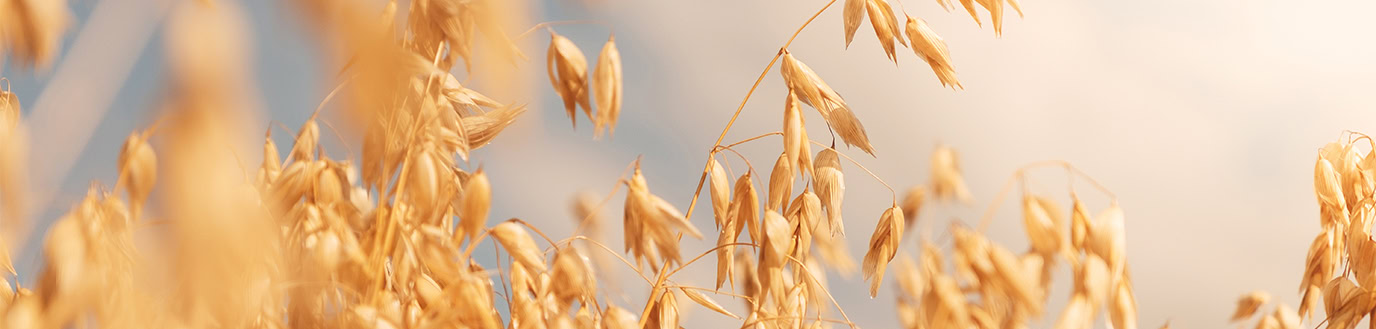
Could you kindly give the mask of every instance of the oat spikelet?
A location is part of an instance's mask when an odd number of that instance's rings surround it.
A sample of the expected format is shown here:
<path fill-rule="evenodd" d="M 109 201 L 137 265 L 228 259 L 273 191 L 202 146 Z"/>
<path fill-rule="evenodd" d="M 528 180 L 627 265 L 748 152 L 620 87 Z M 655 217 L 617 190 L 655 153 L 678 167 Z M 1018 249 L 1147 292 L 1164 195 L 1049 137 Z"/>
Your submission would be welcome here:
<path fill-rule="evenodd" d="M 728 212 L 731 204 L 731 189 L 729 178 L 725 170 L 717 160 L 715 156 L 713 156 L 709 165 L 709 191 L 712 204 L 714 217 L 719 230 L 727 230 L 731 220 L 731 216 Z"/>
<path fill-rule="evenodd" d="M 460 223 L 454 235 L 455 239 L 455 245 L 461 245 L 466 240 L 474 240 L 480 235 L 487 220 L 491 205 L 491 190 L 490 183 L 482 169 L 470 175 L 464 186 L 458 212 Z"/>
<path fill-rule="evenodd" d="M 792 193 L 793 181 L 793 171 L 786 153 L 781 153 L 772 170 L 769 184 L 767 209 L 778 211 L 783 211 L 787 206 L 788 196 Z"/>
<path fill-rule="evenodd" d="M 868 250 L 862 264 L 863 274 L 864 279 L 870 282 L 869 294 L 872 298 L 876 296 L 879 287 L 882 282 L 885 268 L 895 255 L 904 230 L 903 210 L 897 206 L 888 209 L 882 214 L 875 231 L 871 237 Z"/>
<path fill-rule="evenodd" d="M 938 146 L 933 152 L 931 159 L 931 181 L 933 193 L 938 200 L 948 201 L 953 199 L 962 202 L 968 202 L 972 199 L 964 181 L 959 166 L 959 159 L 954 149 L 946 146 Z"/>
<path fill-rule="evenodd" d="M 0 61 L 5 58 L 3 51 L 8 50 L 16 55 L 18 62 L 24 66 L 43 68 L 48 68 L 60 51 L 63 36 L 72 18 L 66 0 L 16 0 L 0 4 L 0 9 L 7 11 L 0 14 L 0 21 L 5 26 L 0 26 Z"/>
<path fill-rule="evenodd" d="M 614 35 L 611 35 L 600 53 L 597 66 L 594 72 L 593 83 L 598 113 L 594 121 L 596 127 L 593 134 L 599 135 L 602 127 L 606 127 L 609 136 L 614 133 L 615 125 L 621 109 L 623 84 L 622 69 L 620 54 L 615 44 Z"/>
<path fill-rule="evenodd" d="M 1054 205 L 1044 198 L 1029 195 L 1024 197 L 1024 220 L 1025 230 L 1032 245 L 1032 249 L 1045 257 L 1054 257 L 1063 247 L 1065 225 Z"/>
<path fill-rule="evenodd" d="M 799 99 L 804 103 L 817 109 L 826 122 L 846 144 L 857 147 L 869 154 L 873 155 L 874 151 L 863 126 L 839 94 L 830 87 L 815 73 L 805 64 L 798 60 L 789 52 L 785 50 L 781 72 L 790 90 L 798 95 Z"/>
<path fill-rule="evenodd" d="M 901 37 L 900 29 L 893 12 L 886 0 L 866 0 L 866 9 L 872 26 L 888 58 L 896 64 L 895 39 L 906 47 L 906 42 Z"/>
<path fill-rule="evenodd" d="M 913 51 L 928 64 L 937 76 L 943 87 L 949 86 L 963 89 L 955 74 L 947 47 L 943 39 L 933 31 L 930 28 L 924 20 L 907 16 L 906 33 L 911 42 Z"/>
<path fill-rule="evenodd" d="M 1255 314 L 1262 306 L 1270 301 L 1270 295 L 1261 291 L 1253 291 L 1240 297 L 1237 302 L 1237 307 L 1229 322 L 1235 322 L 1249 318 Z"/>
<path fill-rule="evenodd" d="M 148 196 L 157 180 L 157 165 L 156 154 L 148 143 L 146 135 L 134 131 L 126 140 L 119 157 L 119 170 L 127 188 L 134 216 L 137 217 Z"/>
<path fill-rule="evenodd" d="M 843 11 L 843 21 L 845 41 L 845 46 L 847 49 L 859 27 L 864 16 L 867 0 L 846 0 Z"/>
<path fill-rule="evenodd" d="M 679 289 L 683 294 L 696 303 L 711 310 L 736 319 L 740 319 L 740 317 L 730 312 L 706 295 L 694 289 L 690 289 L 680 286 Z"/>
<path fill-rule="evenodd" d="M 1116 286 L 1111 292 L 1108 308 L 1109 317 L 1115 329 L 1137 329 L 1137 306 L 1130 280 L 1125 277 L 1121 280 L 1118 280 Z"/>
<path fill-rule="evenodd" d="M 578 252 L 577 248 L 562 248 L 556 254 L 550 279 L 558 284 L 552 284 L 553 295 L 560 302 L 560 306 L 566 309 L 574 300 L 589 301 L 596 291 L 597 282 L 589 259 Z"/>
<path fill-rule="evenodd" d="M 799 159 L 806 160 L 810 158 L 810 154 L 804 153 L 808 144 L 807 136 L 805 131 L 803 118 L 796 93 L 790 91 L 785 101 L 784 121 L 782 130 L 784 151 L 788 164 L 799 172 L 811 173 L 811 166 L 802 167 L 803 163 L 800 163 Z M 811 164 L 809 160 L 807 164 Z"/>
<path fill-rule="evenodd" d="M 549 46 L 547 57 L 547 72 L 551 83 L 557 93 L 561 96 L 567 114 L 576 128 L 576 107 L 581 106 L 590 120 L 596 120 L 591 113 L 592 109 L 589 103 L 587 72 L 587 61 L 581 50 L 570 40 L 550 30 L 551 42 Z"/>
<path fill-rule="evenodd" d="M 906 193 L 901 204 L 901 206 L 904 211 L 904 217 L 906 221 L 905 226 L 908 227 L 914 227 L 919 212 L 926 196 L 926 188 L 920 185 L 911 187 Z"/>
<path fill-rule="evenodd" d="M 815 163 L 813 188 L 817 191 L 817 195 L 822 204 L 823 208 L 826 212 L 831 234 L 844 235 L 844 228 L 841 215 L 841 205 L 844 198 L 845 183 L 844 176 L 840 169 L 840 164 L 838 155 L 834 149 L 828 148 L 817 153 Z"/>
<path fill-rule="evenodd" d="M 750 176 L 749 171 L 737 179 L 732 197 L 731 207 L 727 212 L 735 214 L 734 218 L 730 221 L 734 222 L 734 230 L 738 236 L 743 229 L 748 231 L 751 242 L 762 242 L 759 230 L 759 200 Z"/>
<path fill-rule="evenodd" d="M 1090 216 L 1088 210 L 1078 196 L 1072 193 L 1072 197 L 1073 201 L 1072 205 L 1070 237 L 1071 241 L 1071 245 L 1075 251 L 1084 251 L 1086 240 L 1090 223 Z"/>
<path fill-rule="evenodd" d="M 491 229 L 491 234 L 502 246 L 508 252 L 515 262 L 530 271 L 541 273 L 546 270 L 546 266 L 538 248 L 530 236 L 520 224 L 512 221 L 508 221 L 497 225 Z"/>
<path fill-rule="evenodd" d="M 467 142 L 464 150 L 470 151 L 478 149 L 490 143 L 498 134 L 515 121 L 517 117 L 525 112 L 525 106 L 516 106 L 514 107 L 506 107 L 484 113 L 480 115 L 467 116 L 462 118 L 462 123 Z"/>

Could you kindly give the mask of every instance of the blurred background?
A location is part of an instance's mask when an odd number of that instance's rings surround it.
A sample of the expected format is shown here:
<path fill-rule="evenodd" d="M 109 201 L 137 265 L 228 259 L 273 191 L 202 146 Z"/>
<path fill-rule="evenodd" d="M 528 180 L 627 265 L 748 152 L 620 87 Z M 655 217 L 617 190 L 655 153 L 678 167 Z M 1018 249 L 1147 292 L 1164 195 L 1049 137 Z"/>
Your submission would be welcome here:
<path fill-rule="evenodd" d="M 987 23 L 982 29 L 963 11 L 946 12 L 936 1 L 893 0 L 894 9 L 925 20 L 945 39 L 964 90 L 943 89 L 928 67 L 907 49 L 898 49 L 898 65 L 888 61 L 866 25 L 846 50 L 838 3 L 804 31 L 789 49 L 845 97 L 870 134 L 877 156 L 841 147 L 899 191 L 928 181 L 931 151 L 939 144 L 957 149 L 974 204 L 927 204 L 904 244 L 910 258 L 916 251 L 915 237 L 942 237 L 950 220 L 976 224 L 1004 183 L 1025 163 L 1053 159 L 1069 161 L 1112 190 L 1127 216 L 1128 249 L 1142 327 L 1208 328 L 1225 326 L 1239 295 L 1259 289 L 1294 307 L 1306 249 L 1319 230 L 1311 177 L 1317 148 L 1351 130 L 1376 133 L 1376 100 L 1369 96 L 1376 83 L 1376 44 L 1364 42 L 1373 2 L 1340 0 L 1302 1 L 1153 1 L 1023 0 L 1024 18 L 1008 16 L 1000 38 Z M 606 23 L 555 26 L 592 60 L 613 31 L 624 62 L 625 102 L 615 136 L 595 141 L 585 118 L 572 129 L 540 63 L 549 34 L 536 32 L 518 41 L 530 60 L 518 64 L 525 92 L 494 96 L 501 102 L 528 103 L 530 109 L 489 146 L 474 153 L 473 165 L 483 165 L 494 185 L 492 222 L 519 216 L 554 236 L 567 236 L 575 225 L 569 206 L 576 193 L 608 194 L 625 166 L 640 156 L 651 190 L 686 211 L 708 150 L 762 68 L 793 31 L 824 4 L 824 0 L 679 1 L 531 0 L 526 25 L 508 30 L 513 36 L 539 21 L 592 20 Z M 34 184 L 44 198 L 35 237 L 84 195 L 93 180 L 113 185 L 116 159 L 126 134 L 151 124 L 165 92 L 167 69 L 160 30 L 170 5 L 162 0 L 74 1 L 75 19 L 53 68 L 34 72 L 7 64 L 1 69 L 32 125 Z M 337 69 L 321 58 L 328 45 L 318 41 L 293 6 L 278 1 L 248 0 L 238 4 L 250 33 L 256 110 L 263 133 L 274 120 L 295 131 L 333 86 Z M 845 219 L 848 245 L 858 262 L 881 213 L 892 203 L 889 191 L 848 162 Z M 867 328 L 897 327 L 891 277 L 873 300 L 859 277 L 828 273 L 831 291 L 853 321 Z M 729 142 L 780 129 L 784 87 L 776 69 L 765 79 L 725 140 Z M 989 236 L 1015 252 L 1027 245 L 1015 196 L 998 203 Z M 1029 173 L 1029 189 L 1070 206 L 1065 175 L 1058 169 L 1037 169 Z M 694 306 L 685 311 L 685 327 L 721 327 L 739 323 Z M 741 148 L 757 164 L 771 164 L 781 146 L 778 138 L 766 138 Z M 649 289 L 635 280 L 622 280 L 618 304 L 638 311 Z M 618 193 L 603 209 L 611 247 L 619 244 L 622 193 Z M 1052 306 L 1038 327 L 1054 321 L 1070 290 L 1068 271 L 1062 269 L 1053 288 Z M 40 262 L 36 237 L 14 261 L 28 285 Z M 712 286 L 714 267 L 709 260 L 680 273 L 681 284 Z M 1110 197 L 1077 183 L 1078 193 L 1096 213 L 1108 205 Z M 827 141 L 826 126 L 806 107 L 812 139 Z M 713 229 L 709 207 L 695 213 L 693 223 L 703 232 Z M 687 241 L 683 252 L 690 256 L 709 249 L 714 241 Z M 278 129 L 273 135 L 279 145 L 290 145 L 291 134 Z M 324 137 L 337 157 L 350 147 Z M 721 299 L 732 311 L 744 308 L 738 300 Z M 480 78 L 470 87 L 485 92 Z"/>

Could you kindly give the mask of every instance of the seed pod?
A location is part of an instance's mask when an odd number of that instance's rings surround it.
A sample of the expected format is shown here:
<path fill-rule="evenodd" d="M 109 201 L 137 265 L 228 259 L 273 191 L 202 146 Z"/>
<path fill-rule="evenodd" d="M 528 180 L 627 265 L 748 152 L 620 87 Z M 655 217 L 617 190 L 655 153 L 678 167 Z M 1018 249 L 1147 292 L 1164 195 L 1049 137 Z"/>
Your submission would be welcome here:
<path fill-rule="evenodd" d="M 875 297 L 883 278 L 885 268 L 892 259 L 896 252 L 904 230 L 903 210 L 897 206 L 888 209 L 882 214 L 875 231 L 870 240 L 869 247 L 862 265 L 864 279 L 870 282 L 869 292 L 871 297 Z"/>
<path fill-rule="evenodd" d="M 589 104 L 587 74 L 587 60 L 579 48 L 570 40 L 550 30 L 551 42 L 548 48 L 547 59 L 547 71 L 550 81 L 558 95 L 562 98 L 566 112 L 573 123 L 576 128 L 576 121 L 575 112 L 577 107 L 581 105 L 589 119 L 594 119 Z"/>
<path fill-rule="evenodd" d="M 793 171 L 786 154 L 781 154 L 777 160 L 772 170 L 769 185 L 769 197 L 767 210 L 782 211 L 787 207 L 788 195 L 792 193 Z"/>
<path fill-rule="evenodd" d="M 609 136 L 613 134 L 622 103 L 622 93 L 623 85 L 621 59 L 612 35 L 602 49 L 597 66 L 594 73 L 594 84 L 598 109 L 598 115 L 594 121 L 597 126 L 594 131 L 594 135 L 600 134 L 601 128 L 605 125 Z"/>
<path fill-rule="evenodd" d="M 1111 283 L 1110 272 L 1107 264 L 1100 258 L 1094 255 L 1086 255 L 1080 266 L 1080 268 L 1075 274 L 1075 294 L 1082 295 L 1087 298 L 1091 305 L 1102 305 L 1107 299 L 1109 291 L 1114 288 Z"/>
<path fill-rule="evenodd" d="M 534 242 L 525 230 L 521 225 L 511 221 L 507 221 L 497 225 L 491 229 L 491 233 L 516 262 L 528 270 L 540 273 L 546 271 L 546 266 L 540 254 L 540 250 L 535 246 Z"/>
<path fill-rule="evenodd" d="M 480 233 L 487 220 L 491 204 L 491 197 L 490 184 L 483 170 L 479 170 L 469 177 L 463 188 L 462 199 L 458 210 L 460 219 L 459 232 L 455 233 L 456 245 L 461 245 L 465 239 L 476 239 Z"/>

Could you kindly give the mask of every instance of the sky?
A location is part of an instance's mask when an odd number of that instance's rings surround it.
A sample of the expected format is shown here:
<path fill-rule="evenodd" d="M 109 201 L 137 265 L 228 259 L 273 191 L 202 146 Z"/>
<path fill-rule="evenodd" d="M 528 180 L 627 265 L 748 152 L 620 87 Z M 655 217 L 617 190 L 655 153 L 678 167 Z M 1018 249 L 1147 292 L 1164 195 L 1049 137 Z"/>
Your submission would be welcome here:
<path fill-rule="evenodd" d="M 894 1 L 894 9 L 925 20 L 945 39 L 964 90 L 946 89 L 909 49 L 898 48 L 898 64 L 888 61 L 866 23 L 848 48 L 844 45 L 839 3 L 806 27 L 789 49 L 845 97 L 867 129 L 877 152 L 871 157 L 855 149 L 840 148 L 901 192 L 911 185 L 927 183 L 931 150 L 940 144 L 956 148 L 974 203 L 925 206 L 909 237 L 941 236 L 950 220 L 977 223 L 1006 181 L 1024 164 L 1045 160 L 1068 160 L 1112 191 L 1112 198 L 1078 182 L 1076 190 L 1096 213 L 1114 199 L 1126 212 L 1128 248 L 1142 327 L 1207 328 L 1225 326 L 1239 295 L 1258 289 L 1293 307 L 1307 246 L 1319 230 L 1311 177 L 1317 148 L 1339 139 L 1345 130 L 1376 132 L 1376 101 L 1367 95 L 1376 84 L 1376 45 L 1363 41 L 1366 16 L 1376 5 L 1365 1 L 1086 1 L 1021 1 L 1026 17 L 1009 16 L 999 37 L 961 11 L 946 12 L 934 1 Z M 821 0 L 696 1 L 552 0 L 532 3 L 530 21 L 592 20 L 606 23 L 556 26 L 592 59 L 612 32 L 625 62 L 625 102 L 615 136 L 594 141 L 586 119 L 573 129 L 543 75 L 540 59 L 549 37 L 539 32 L 519 41 L 532 60 L 520 66 L 528 92 L 508 99 L 530 104 L 530 110 L 474 158 L 492 176 L 494 221 L 519 216 L 557 237 L 573 231 L 569 202 L 578 193 L 608 194 L 626 165 L 639 158 L 652 191 L 685 210 L 709 148 L 763 67 L 798 26 L 826 2 Z M 63 150 L 73 149 L 70 173 L 45 185 L 54 196 L 39 219 L 49 223 L 82 196 L 90 181 L 114 182 L 118 149 L 127 133 L 151 122 L 167 74 L 159 34 L 139 31 L 160 26 L 165 5 L 157 0 L 130 0 L 124 10 L 111 5 L 112 26 L 125 26 L 90 42 L 104 52 L 90 70 L 109 74 L 67 79 L 96 85 L 48 91 L 62 76 L 64 61 L 81 55 L 73 48 L 105 1 L 75 3 L 76 22 L 54 71 L 30 72 L 7 66 L 2 69 L 32 119 L 39 111 L 109 109 L 89 120 L 92 139 L 77 148 L 66 130 L 49 130 L 50 138 L 35 139 L 35 159 L 63 159 Z M 294 8 L 271 0 L 241 2 L 250 29 L 257 101 L 266 117 L 295 129 L 330 89 L 331 70 Z M 889 190 L 848 162 L 845 219 L 848 245 L 858 261 L 880 214 L 892 202 Z M 872 300 L 860 278 L 830 274 L 831 291 L 853 321 L 867 328 L 895 327 L 891 276 Z M 774 69 L 755 92 L 725 140 L 734 141 L 779 129 L 784 85 Z M 997 204 L 988 236 L 1015 252 L 1027 245 L 1015 197 Z M 1029 189 L 1069 205 L 1065 174 L 1052 168 L 1029 173 Z M 755 163 L 772 163 L 781 142 L 769 137 L 740 148 Z M 1052 308 L 1037 328 L 1053 322 L 1070 289 L 1065 269 L 1053 286 Z M 707 262 L 687 268 L 679 283 L 710 286 L 714 267 Z M 693 307 L 685 327 L 713 327 L 737 322 Z M 617 304 L 639 309 L 647 287 L 626 283 Z M 104 80 L 109 104 L 86 104 L 67 93 L 100 92 Z M 810 136 L 821 141 L 827 128 L 808 111 Z M 605 206 L 604 216 L 620 219 L 621 192 Z M 684 241 L 686 255 L 708 250 L 712 241 Z M 710 210 L 691 218 L 699 230 L 712 231 Z M 33 247 L 15 259 L 22 269 L 38 261 Z M 904 250 L 915 254 L 917 245 L 910 238 Z M 622 243 L 614 233 L 608 245 Z"/>

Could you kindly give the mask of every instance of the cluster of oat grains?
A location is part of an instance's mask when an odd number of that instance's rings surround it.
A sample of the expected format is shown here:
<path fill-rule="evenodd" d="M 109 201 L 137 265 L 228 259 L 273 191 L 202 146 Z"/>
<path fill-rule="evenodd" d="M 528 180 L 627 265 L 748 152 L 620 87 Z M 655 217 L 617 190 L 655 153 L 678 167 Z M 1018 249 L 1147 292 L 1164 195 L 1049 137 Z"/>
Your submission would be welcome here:
<path fill-rule="evenodd" d="M 782 83 L 787 86 L 781 130 L 723 145 L 730 122 L 709 152 L 699 185 L 686 212 L 656 194 L 637 160 L 611 193 L 625 185 L 622 251 L 601 244 L 607 223 L 600 211 L 606 201 L 583 195 L 573 205 L 579 229 L 558 242 L 522 219 L 489 219 L 495 183 L 469 161 L 526 110 L 523 104 L 499 101 L 467 86 L 480 51 L 520 66 L 526 56 L 504 29 L 507 4 L 493 0 L 441 0 L 389 1 L 380 9 L 347 1 L 299 0 L 305 22 L 341 48 L 330 55 L 343 66 L 341 80 L 297 132 L 289 149 L 279 149 L 268 130 L 257 169 L 241 161 L 243 117 L 245 76 L 241 19 L 223 3 L 195 2 L 181 5 L 168 25 L 167 46 L 173 81 L 157 123 L 128 135 L 118 160 L 118 178 L 112 188 L 98 184 L 48 231 L 43 252 L 45 263 L 33 287 L 5 283 L 0 300 L 4 328 L 106 327 L 587 328 L 678 328 L 689 302 L 756 328 L 818 328 L 854 324 L 828 290 L 828 271 L 850 276 L 858 266 L 871 296 L 877 295 L 890 262 L 897 257 L 925 202 L 971 201 L 954 149 L 939 147 L 932 155 L 931 180 L 899 199 L 896 191 L 839 149 L 809 138 L 803 106 L 811 107 L 845 145 L 877 154 L 856 112 L 821 76 L 788 50 L 794 37 L 838 0 L 830 1 L 792 35 L 756 83 L 757 87 L 780 58 Z M 909 328 L 1017 328 L 1047 312 L 1051 269 L 1063 260 L 1077 273 L 1072 297 L 1055 326 L 1085 329 L 1098 313 L 1107 313 L 1114 328 L 1135 328 L 1135 304 L 1127 268 L 1123 216 L 1115 204 L 1093 219 L 1072 192 L 1072 211 L 1066 218 L 1053 201 L 1029 194 L 1023 199 L 1024 224 L 1032 245 L 1020 256 L 964 226 L 953 226 L 952 275 L 937 247 L 923 241 L 920 266 L 902 260 L 897 267 L 899 320 Z M 579 107 L 594 125 L 594 136 L 613 133 L 622 105 L 623 73 L 614 37 L 608 37 L 593 68 L 577 45 L 542 22 L 550 37 L 545 64 L 549 80 L 574 125 Z M 897 63 L 896 42 L 927 63 L 942 85 L 960 89 L 945 42 L 924 21 L 906 14 L 902 23 L 887 0 L 845 0 L 843 20 L 847 48 L 866 14 L 888 59 Z M 21 17 L 0 21 L 0 48 L 35 66 L 50 60 L 64 25 L 65 3 L 55 0 L 0 0 L 0 15 Z M 6 242 L 23 229 L 26 148 L 17 100 L 7 90 L 0 97 L 0 206 L 4 209 Z M 858 168 L 893 193 L 892 205 L 879 211 L 863 260 L 857 265 L 845 243 L 846 174 Z M 624 264 L 651 288 L 640 313 L 612 303 L 608 277 Z M 690 219 L 706 184 L 718 239 L 714 247 L 685 261 L 680 239 L 706 237 Z M 783 145 L 767 177 L 732 147 L 779 134 Z M 714 288 L 681 285 L 676 273 L 712 255 L 717 266 Z M 1005 4 L 1021 11 L 1013 0 L 961 0 L 978 23 L 975 2 L 984 7 L 1000 34 Z M 332 135 L 361 144 L 360 157 L 331 157 L 320 140 Z M 472 254 L 487 239 L 511 259 L 481 266 Z M 171 252 L 151 252 L 137 241 L 152 239 Z M 5 270 L 15 276 L 8 250 L 0 250 Z M 744 309 L 722 305 L 721 298 L 739 299 Z M 337 94 L 348 98 L 342 105 L 328 106 Z M 461 60 L 468 78 L 453 75 Z M 350 128 L 336 131 L 327 116 Z M 731 153 L 741 160 L 733 173 Z"/>

